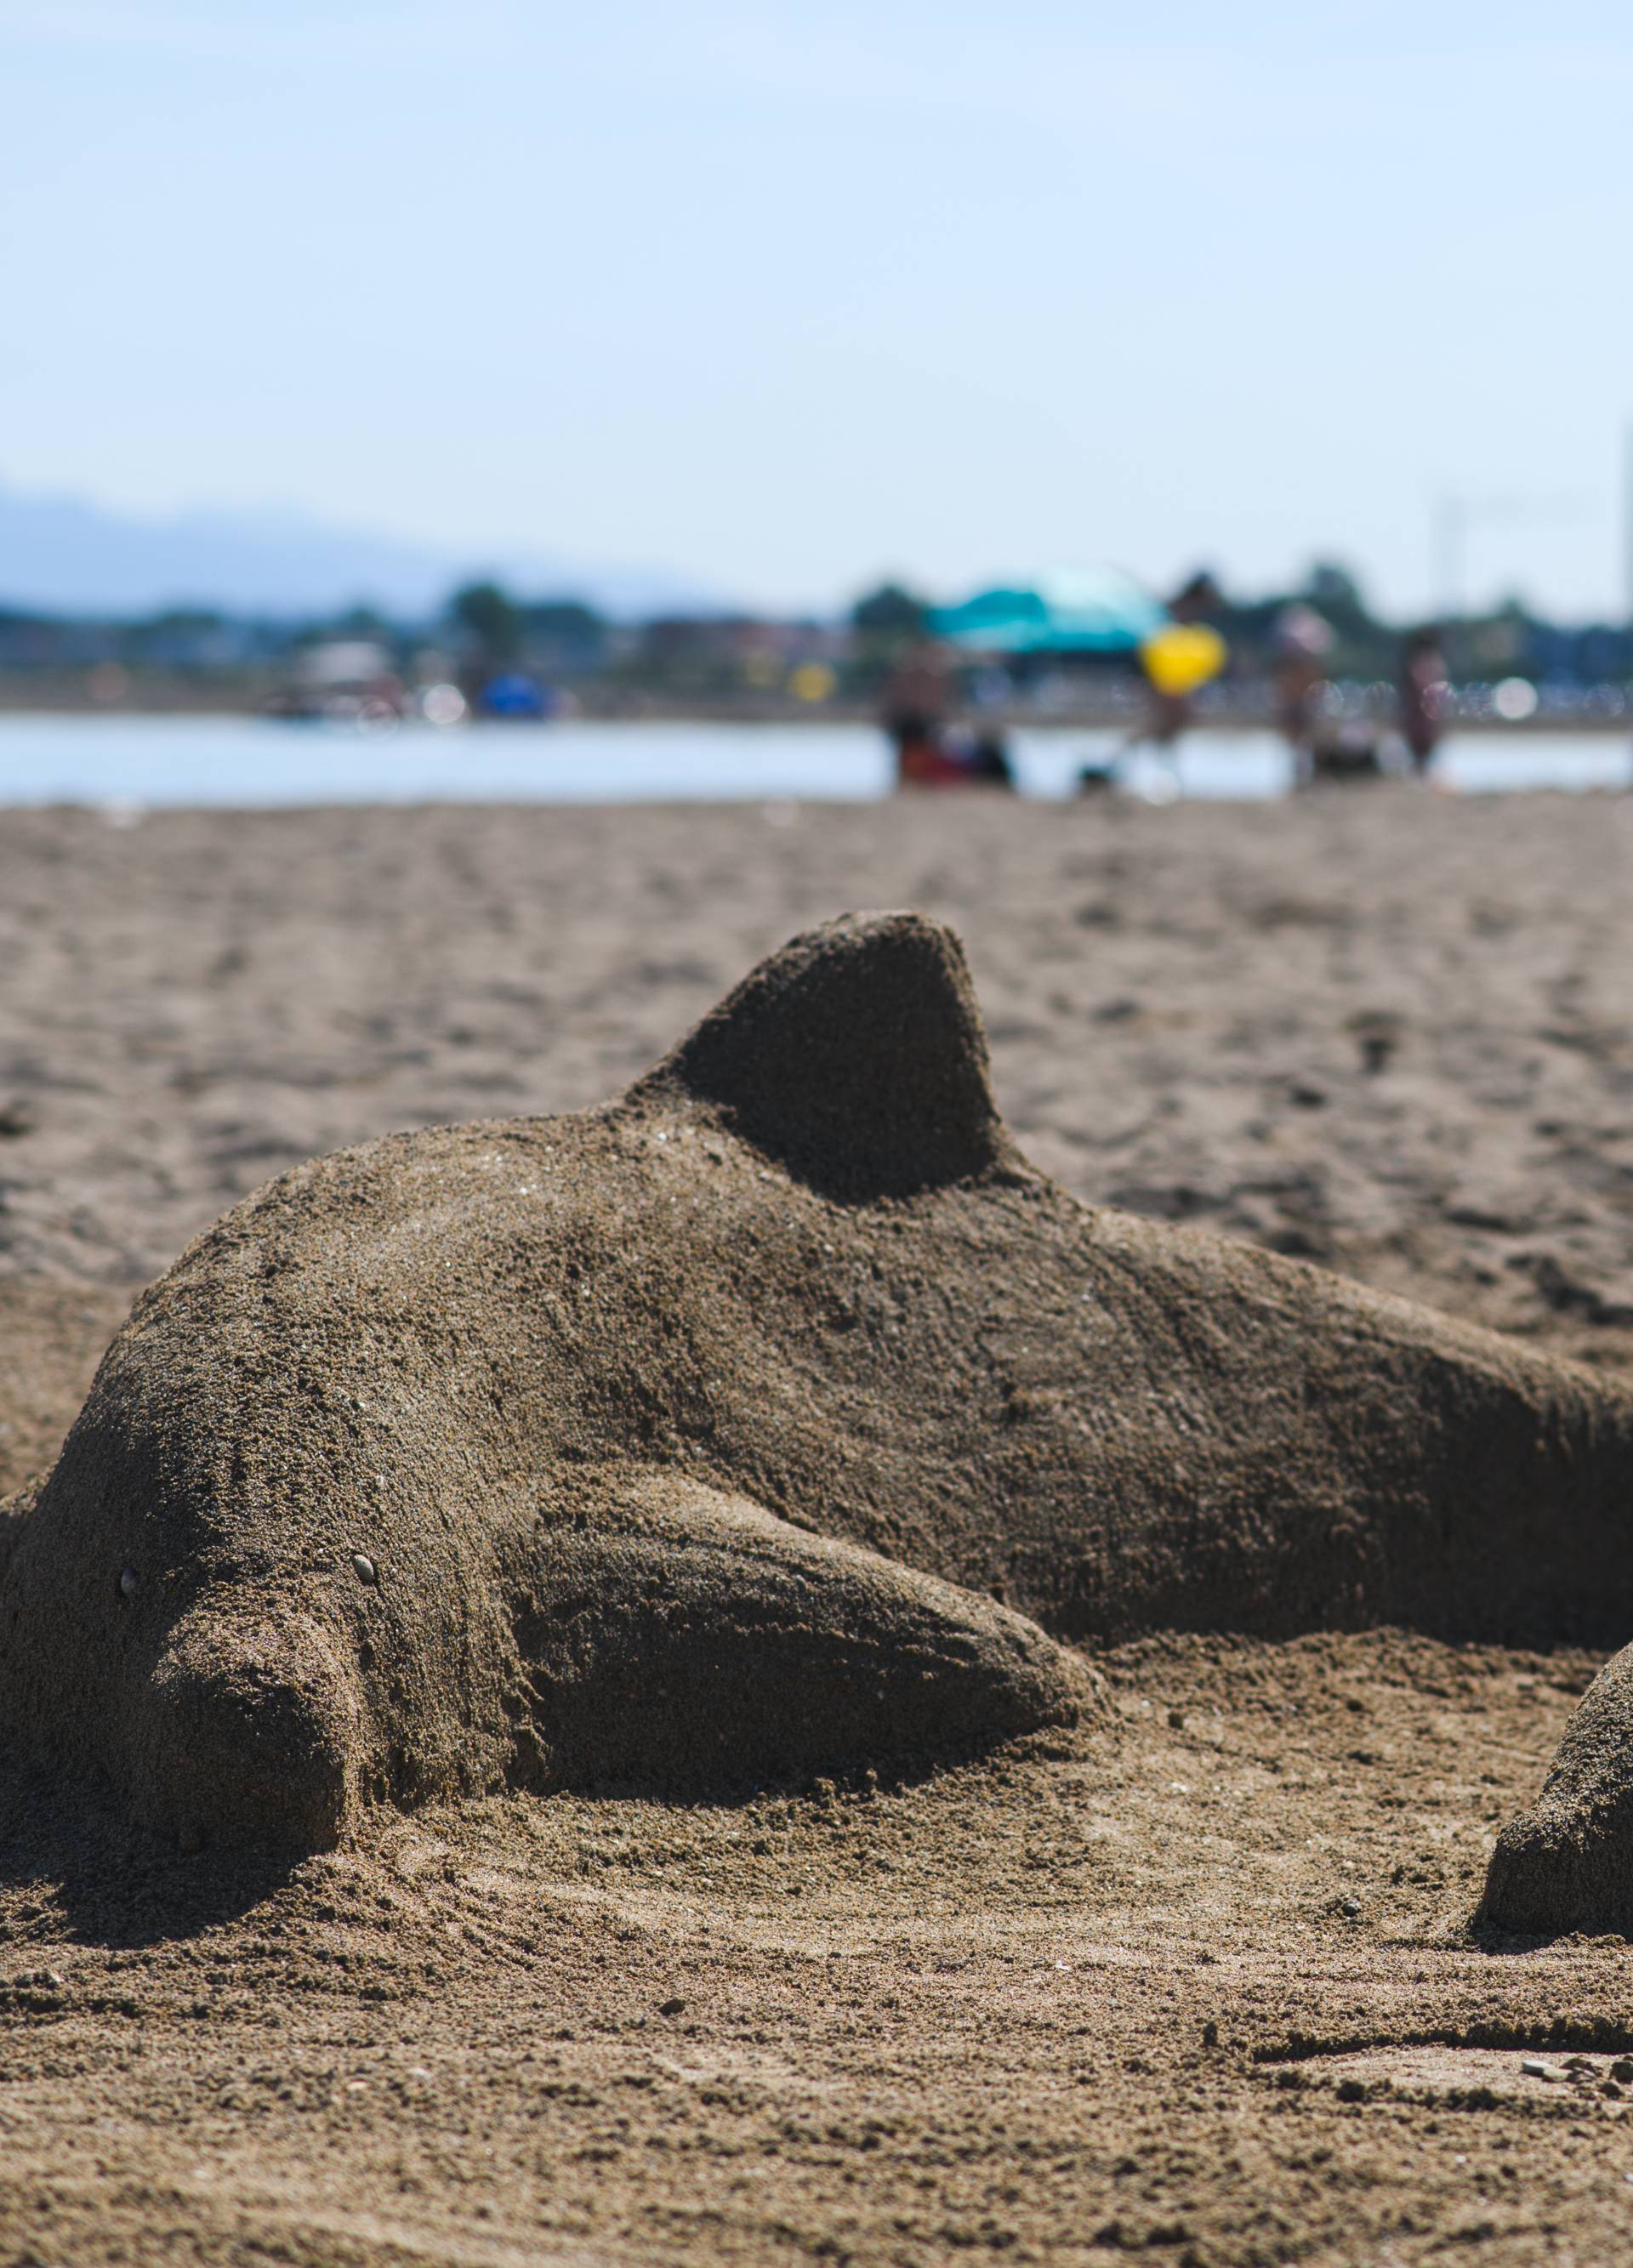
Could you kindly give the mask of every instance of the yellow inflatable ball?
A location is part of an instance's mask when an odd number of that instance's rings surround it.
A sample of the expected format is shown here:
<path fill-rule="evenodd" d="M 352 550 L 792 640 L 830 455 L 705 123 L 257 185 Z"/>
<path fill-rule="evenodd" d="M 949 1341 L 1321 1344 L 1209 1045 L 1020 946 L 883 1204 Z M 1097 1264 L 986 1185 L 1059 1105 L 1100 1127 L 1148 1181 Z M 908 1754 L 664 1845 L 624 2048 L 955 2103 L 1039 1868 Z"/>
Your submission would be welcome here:
<path fill-rule="evenodd" d="M 1151 634 L 1140 646 L 1140 657 L 1149 680 L 1161 695 L 1181 698 L 1201 688 L 1220 674 L 1228 660 L 1228 649 L 1223 637 L 1213 629 L 1201 624 L 1169 624 Z"/>

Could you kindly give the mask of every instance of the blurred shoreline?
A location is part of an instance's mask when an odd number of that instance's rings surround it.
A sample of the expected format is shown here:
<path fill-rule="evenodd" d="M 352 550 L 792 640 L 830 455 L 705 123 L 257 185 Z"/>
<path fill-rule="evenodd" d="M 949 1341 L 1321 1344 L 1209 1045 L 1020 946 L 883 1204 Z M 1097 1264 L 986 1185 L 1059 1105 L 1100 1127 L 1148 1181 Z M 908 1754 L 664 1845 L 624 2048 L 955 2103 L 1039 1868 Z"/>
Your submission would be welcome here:
<path fill-rule="evenodd" d="M 267 716 L 271 684 L 262 678 L 199 683 L 180 676 L 137 677 L 113 700 L 88 691 L 84 673 L 74 672 L 58 678 L 31 674 L 26 684 L 0 682 L 0 716 L 53 716 L 115 719 L 127 717 L 249 718 Z M 835 698 L 817 703 L 772 692 L 693 699 L 617 688 L 574 692 L 575 721 L 832 726 L 876 725 L 877 709 L 871 702 Z M 997 703 L 980 711 L 981 724 L 997 730 L 1131 730 L 1134 720 L 1127 701 L 1100 698 L 1053 703 L 1046 707 L 1020 703 Z M 1535 733 L 1626 736 L 1629 718 L 1583 712 L 1561 717 L 1541 707 L 1532 717 L 1511 718 L 1477 713 L 1458 716 L 1456 729 L 1507 737 Z M 1273 730 L 1276 721 L 1274 702 L 1250 695 L 1201 708 L 1192 728 L 1199 733 Z M 518 719 L 516 725 L 550 725 L 554 719 Z"/>

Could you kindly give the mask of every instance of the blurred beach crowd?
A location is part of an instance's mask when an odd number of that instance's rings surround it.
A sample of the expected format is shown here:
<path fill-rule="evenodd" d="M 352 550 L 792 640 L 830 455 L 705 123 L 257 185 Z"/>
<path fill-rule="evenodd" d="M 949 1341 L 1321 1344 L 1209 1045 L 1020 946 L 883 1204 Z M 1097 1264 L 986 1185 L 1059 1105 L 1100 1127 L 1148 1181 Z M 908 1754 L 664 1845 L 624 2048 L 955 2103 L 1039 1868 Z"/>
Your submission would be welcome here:
<path fill-rule="evenodd" d="M 554 716 L 888 717 L 903 670 L 918 666 L 935 641 L 938 610 L 928 595 L 890 583 L 868 592 L 834 619 L 791 619 L 726 612 L 617 621 L 576 597 L 531 597 L 481 581 L 458 588 L 426 620 L 397 620 L 362 604 L 320 619 L 270 619 L 197 608 L 119 621 L 0 608 L 0 709 L 235 711 L 346 718 L 384 730 L 408 718 L 448 727 L 478 716 L 535 721 Z M 1401 688 L 1415 651 L 1432 666 L 1432 697 L 1440 722 L 1618 726 L 1633 712 L 1633 625 L 1563 626 L 1519 603 L 1427 626 L 1383 621 L 1343 565 L 1318 563 L 1293 590 L 1245 597 L 1209 573 L 1196 574 L 1154 619 L 1204 622 L 1220 642 L 1217 666 L 1183 695 L 1185 722 L 1282 725 L 1296 741 L 1357 736 L 1400 718 Z M 1134 637 L 1084 644 L 1039 638 L 1022 652 L 967 637 L 938 646 L 944 704 L 979 733 L 984 721 L 1119 724 L 1138 733 L 1153 701 L 1149 667 Z"/>

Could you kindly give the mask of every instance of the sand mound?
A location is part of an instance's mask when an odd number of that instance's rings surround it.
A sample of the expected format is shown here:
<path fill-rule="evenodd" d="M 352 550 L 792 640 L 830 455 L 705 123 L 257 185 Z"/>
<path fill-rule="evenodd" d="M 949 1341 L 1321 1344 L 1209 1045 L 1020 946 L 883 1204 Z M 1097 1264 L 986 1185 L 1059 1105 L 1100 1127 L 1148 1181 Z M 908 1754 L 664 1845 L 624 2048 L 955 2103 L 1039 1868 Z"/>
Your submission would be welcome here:
<path fill-rule="evenodd" d="M 1600 1672 L 1572 1717 L 1536 1802 L 1501 1831 L 1489 1871 L 1482 1916 L 1489 1923 L 1525 1933 L 1549 1933 L 1572 1929 L 1633 1933 L 1633 1646 L 1622 1651 Z"/>
<path fill-rule="evenodd" d="M 5 1579 L 4 1707 L 19 1737 L 63 1763 L 106 1771 L 146 1818 L 194 1837 L 331 1841 L 361 1806 L 509 1785 L 702 1784 L 946 1751 L 1070 1716 L 1089 1691 L 1082 1668 L 1055 1643 L 1162 1625 L 1279 1631 L 1392 1619 L 1445 1635 L 1606 1640 L 1633 1624 L 1633 1547 L 1623 1516 L 1633 1396 L 1491 1337 L 1270 1255 L 1077 1205 L 1019 1156 L 992 1103 L 981 1027 L 956 939 L 917 916 L 836 922 L 777 954 L 618 1103 L 571 1119 L 499 1121 L 393 1138 L 300 1167 L 226 1215 L 137 1304 L 51 1475 L 21 1513 Z"/>

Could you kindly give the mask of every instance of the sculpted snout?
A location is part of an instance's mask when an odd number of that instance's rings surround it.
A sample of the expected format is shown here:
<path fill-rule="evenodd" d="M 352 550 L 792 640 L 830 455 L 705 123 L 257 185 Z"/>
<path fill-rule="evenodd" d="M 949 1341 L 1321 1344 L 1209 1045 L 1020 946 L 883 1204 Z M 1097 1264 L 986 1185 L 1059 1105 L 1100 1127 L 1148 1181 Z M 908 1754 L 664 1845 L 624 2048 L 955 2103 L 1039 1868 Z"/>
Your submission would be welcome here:
<path fill-rule="evenodd" d="M 145 1685 L 136 1697 L 129 1736 L 131 1790 L 138 1813 L 155 1829 L 177 1834 L 187 1845 L 252 1843 L 321 1848 L 335 1844 L 357 1805 L 361 1771 L 363 1709 L 357 1673 L 334 1637 L 309 1617 L 296 1615 L 275 1622 L 216 1599 L 191 1611 L 171 1631 Z"/>

